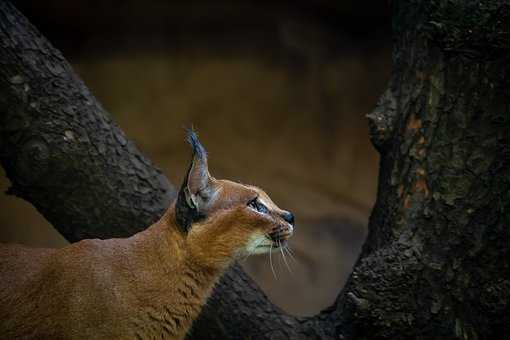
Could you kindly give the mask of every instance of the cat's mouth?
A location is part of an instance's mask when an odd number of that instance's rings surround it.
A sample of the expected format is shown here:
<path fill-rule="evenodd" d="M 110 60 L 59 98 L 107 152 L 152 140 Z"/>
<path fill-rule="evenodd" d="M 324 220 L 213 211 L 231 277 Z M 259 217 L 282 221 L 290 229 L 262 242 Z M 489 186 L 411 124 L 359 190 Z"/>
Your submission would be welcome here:
<path fill-rule="evenodd" d="M 252 254 L 259 254 L 268 253 L 272 250 L 276 249 L 285 248 L 287 247 L 288 239 L 292 236 L 293 232 L 293 228 L 281 226 L 273 229 L 268 233 L 261 235 L 253 237 L 248 243 L 247 247 L 247 251 Z"/>
<path fill-rule="evenodd" d="M 269 241 L 272 243 L 259 245 L 254 249 L 261 250 L 266 250 L 268 251 L 272 249 L 277 249 L 281 247 L 285 247 L 286 246 L 288 241 L 286 240 L 282 240 L 284 241 L 279 241 L 277 242 L 273 241 Z"/>
<path fill-rule="evenodd" d="M 275 228 L 269 233 L 267 235 L 269 239 L 272 243 L 272 246 L 278 248 L 286 245 L 288 239 L 292 236 L 293 232 L 293 228 L 290 224 L 286 226 L 280 226 Z"/>
<path fill-rule="evenodd" d="M 292 227 L 277 227 L 270 232 L 266 234 L 265 238 L 265 242 L 259 243 L 255 248 L 257 252 L 268 252 L 274 249 L 283 248 L 287 246 L 288 239 L 292 236 L 293 232 Z"/>

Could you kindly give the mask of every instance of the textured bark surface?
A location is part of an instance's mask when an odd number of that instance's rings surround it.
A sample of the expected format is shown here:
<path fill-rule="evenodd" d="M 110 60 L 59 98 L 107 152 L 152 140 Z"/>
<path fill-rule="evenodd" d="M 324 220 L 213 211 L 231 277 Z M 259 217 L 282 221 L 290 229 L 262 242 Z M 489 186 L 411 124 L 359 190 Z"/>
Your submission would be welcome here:
<path fill-rule="evenodd" d="M 510 33 L 510 4 L 505 1 L 402 0 L 393 2 L 394 36 L 394 68 L 391 81 L 377 108 L 369 117 L 372 139 L 381 156 L 378 196 L 370 221 L 368 238 L 348 282 L 333 305 L 316 316 L 305 318 L 289 316 L 272 304 L 239 267 L 235 266 L 223 278 L 192 329 L 191 339 L 497 339 L 510 333 L 510 228 Z M 171 197 L 171 186 L 133 147 L 73 73 L 62 57 L 10 5 L 1 3 L 0 105 L 2 109 L 0 137 L 1 160 L 13 184 L 12 192 L 30 201 L 70 240 L 91 237 L 123 236 L 145 227 L 163 211 Z"/>
<path fill-rule="evenodd" d="M 68 241 L 75 241 L 85 238 L 108 238 L 118 236 L 127 236 L 141 230 L 154 221 L 167 209 L 174 192 L 166 177 L 145 158 L 127 138 L 76 75 L 61 54 L 18 12 L 9 3 L 2 1 L 0 7 L 0 160 L 12 184 L 9 192 L 30 201 Z"/>

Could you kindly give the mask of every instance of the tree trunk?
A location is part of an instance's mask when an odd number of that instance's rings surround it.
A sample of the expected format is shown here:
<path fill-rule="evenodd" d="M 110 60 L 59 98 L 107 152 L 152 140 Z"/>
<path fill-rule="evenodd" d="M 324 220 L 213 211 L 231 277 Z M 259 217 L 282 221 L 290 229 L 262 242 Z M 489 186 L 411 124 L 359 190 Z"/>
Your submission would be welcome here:
<path fill-rule="evenodd" d="M 235 266 L 223 277 L 194 326 L 189 339 L 432 339 L 496 339 L 510 333 L 510 228 L 510 63 L 510 4 L 504 1 L 402 0 L 393 2 L 394 37 L 394 68 L 390 86 L 369 118 L 372 140 L 381 155 L 378 197 L 370 220 L 368 237 L 350 278 L 333 305 L 316 316 L 305 318 L 289 316 L 272 304 L 239 267 Z M 2 112 L 0 135 L 0 158 L 13 184 L 11 192 L 28 200 L 71 242 L 87 237 L 124 236 L 146 227 L 167 207 L 173 192 L 167 180 L 136 149 L 109 118 L 57 51 L 9 3 L 0 3 L 0 105 Z"/>

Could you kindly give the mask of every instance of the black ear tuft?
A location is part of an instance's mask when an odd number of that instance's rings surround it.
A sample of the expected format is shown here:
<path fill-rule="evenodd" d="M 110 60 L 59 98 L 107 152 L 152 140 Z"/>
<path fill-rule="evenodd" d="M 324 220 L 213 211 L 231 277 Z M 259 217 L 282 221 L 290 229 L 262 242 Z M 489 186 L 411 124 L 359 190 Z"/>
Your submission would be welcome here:
<path fill-rule="evenodd" d="M 179 192 L 175 207 L 176 211 L 176 219 L 177 223 L 182 230 L 186 232 L 191 228 L 191 224 L 201 219 L 205 218 L 205 208 L 210 198 L 214 192 L 211 177 L 208 170 L 207 153 L 205 149 L 200 142 L 196 133 L 190 128 L 187 134 L 187 139 L 192 148 L 192 160 L 189 169 Z"/>
<path fill-rule="evenodd" d="M 190 144 L 192 147 L 194 157 L 196 157 L 202 159 L 206 159 L 207 157 L 207 153 L 205 149 L 200 142 L 196 133 L 193 129 L 194 128 L 189 128 L 187 131 L 187 139 Z"/>

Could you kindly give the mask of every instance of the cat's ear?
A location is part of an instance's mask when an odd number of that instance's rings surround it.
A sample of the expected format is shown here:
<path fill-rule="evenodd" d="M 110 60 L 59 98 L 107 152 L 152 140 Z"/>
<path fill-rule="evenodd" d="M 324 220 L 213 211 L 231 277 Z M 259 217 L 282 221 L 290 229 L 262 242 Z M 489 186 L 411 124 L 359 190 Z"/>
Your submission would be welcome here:
<path fill-rule="evenodd" d="M 192 160 L 178 195 L 176 206 L 176 216 L 177 222 L 183 231 L 188 231 L 192 223 L 205 217 L 205 208 L 214 194 L 214 187 L 211 175 L 208 170 L 207 154 L 205 149 L 200 142 L 197 135 L 193 130 L 188 130 L 188 141 L 192 148 Z"/>
<path fill-rule="evenodd" d="M 208 170 L 207 153 L 205 149 L 200 142 L 196 133 L 192 129 L 188 133 L 188 141 L 192 147 L 193 157 L 189 169 L 182 188 L 185 192 L 186 201 L 189 207 L 194 209 L 201 210 L 212 195 L 213 191 L 212 179 Z"/>

